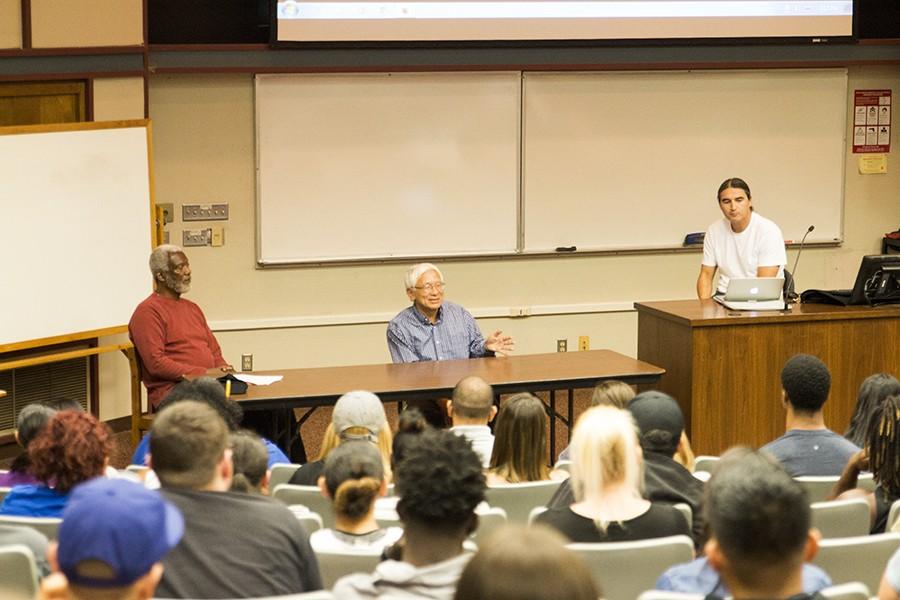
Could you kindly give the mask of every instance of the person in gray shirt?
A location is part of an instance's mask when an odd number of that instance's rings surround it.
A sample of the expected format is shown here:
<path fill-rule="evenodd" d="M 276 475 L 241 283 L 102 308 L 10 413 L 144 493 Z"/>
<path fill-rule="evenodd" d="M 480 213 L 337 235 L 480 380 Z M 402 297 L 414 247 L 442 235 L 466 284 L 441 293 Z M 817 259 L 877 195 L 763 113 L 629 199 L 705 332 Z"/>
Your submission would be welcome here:
<path fill-rule="evenodd" d="M 823 414 L 823 407 L 829 395 L 831 379 L 827 366 L 817 357 L 806 354 L 797 354 L 787 361 L 781 372 L 782 392 L 782 403 L 786 411 L 786 434 L 760 448 L 775 458 L 792 477 L 805 476 L 839 476 L 850 457 L 860 450 L 857 446 L 825 426 Z"/>

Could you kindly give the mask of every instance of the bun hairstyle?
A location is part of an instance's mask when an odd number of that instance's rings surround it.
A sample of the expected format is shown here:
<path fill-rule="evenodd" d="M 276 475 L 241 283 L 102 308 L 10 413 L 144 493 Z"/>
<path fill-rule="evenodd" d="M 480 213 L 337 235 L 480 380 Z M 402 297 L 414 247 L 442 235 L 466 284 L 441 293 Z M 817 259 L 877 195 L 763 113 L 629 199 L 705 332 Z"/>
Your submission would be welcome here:
<path fill-rule="evenodd" d="M 323 474 L 328 492 L 332 498 L 335 513 L 354 521 L 360 520 L 367 515 L 379 494 L 384 481 L 384 469 L 381 455 L 377 447 L 367 441 L 351 440 L 343 443 L 332 451 L 327 457 Z"/>

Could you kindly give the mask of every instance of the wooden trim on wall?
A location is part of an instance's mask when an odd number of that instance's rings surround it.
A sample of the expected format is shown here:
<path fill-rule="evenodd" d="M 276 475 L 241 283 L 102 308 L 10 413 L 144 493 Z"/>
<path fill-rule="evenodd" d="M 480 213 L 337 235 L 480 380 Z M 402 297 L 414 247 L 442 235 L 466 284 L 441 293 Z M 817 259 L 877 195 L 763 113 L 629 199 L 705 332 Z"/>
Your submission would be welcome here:
<path fill-rule="evenodd" d="M 22 50 L 27 50 L 31 49 L 32 42 L 31 9 L 31 0 L 21 0 L 21 14 L 22 36 Z"/>
<path fill-rule="evenodd" d="M 149 120 L 149 78 L 150 70 L 149 47 L 149 17 L 148 0 L 143 0 L 143 86 L 144 108 L 144 118 Z"/>
<path fill-rule="evenodd" d="M 85 80 L 85 108 L 84 121 L 94 121 L 94 77 L 90 77 Z"/>
<path fill-rule="evenodd" d="M 146 45 L 130 45 L 128 46 L 108 46 L 86 47 L 68 47 L 38 48 L 6 49 L 0 50 L 0 57 L 45 56 L 101 55 L 120 54 L 137 54 L 145 52 Z"/>
<path fill-rule="evenodd" d="M 81 80 L 107 78 L 117 78 L 140 77 L 144 76 L 144 71 L 128 70 L 130 71 L 108 72 L 84 72 L 62 73 L 40 74 L 26 74 L 4 75 L 0 74 L 0 82 L 31 81 Z"/>

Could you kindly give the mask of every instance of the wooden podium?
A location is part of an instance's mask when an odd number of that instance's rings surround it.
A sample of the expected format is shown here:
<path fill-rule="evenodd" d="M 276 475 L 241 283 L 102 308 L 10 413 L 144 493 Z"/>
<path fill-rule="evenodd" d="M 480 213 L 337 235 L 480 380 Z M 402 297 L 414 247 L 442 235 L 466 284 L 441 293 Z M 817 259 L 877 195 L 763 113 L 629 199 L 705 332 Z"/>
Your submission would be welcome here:
<path fill-rule="evenodd" d="M 786 360 L 796 353 L 808 353 L 818 356 L 828 365 L 832 376 L 831 393 L 825 407 L 825 420 L 829 428 L 841 434 L 846 429 L 854 409 L 858 387 L 865 377 L 878 372 L 888 372 L 900 377 L 900 307 L 845 307 L 798 303 L 790 311 L 767 312 L 740 312 L 728 310 L 710 299 L 635 303 L 638 314 L 638 359 L 666 369 L 658 387 L 676 398 L 683 409 L 693 449 L 698 454 L 718 454 L 737 443 L 758 447 L 784 433 L 784 410 L 781 404 L 780 372 Z"/>

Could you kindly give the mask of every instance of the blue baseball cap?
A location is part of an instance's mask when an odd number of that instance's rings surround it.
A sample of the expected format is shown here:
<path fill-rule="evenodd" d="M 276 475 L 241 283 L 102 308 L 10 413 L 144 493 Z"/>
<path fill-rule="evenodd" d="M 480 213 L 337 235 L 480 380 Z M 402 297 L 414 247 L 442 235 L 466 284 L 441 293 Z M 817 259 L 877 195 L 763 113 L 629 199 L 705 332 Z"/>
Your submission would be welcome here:
<path fill-rule="evenodd" d="M 144 575 L 173 548 L 179 543 L 184 531 L 184 520 L 179 510 L 158 493 L 129 480 L 99 477 L 77 486 L 71 493 L 62 515 L 63 519 L 58 532 L 58 548 L 57 557 L 60 569 L 71 583 L 86 587 L 124 587 L 130 585 Z"/>

